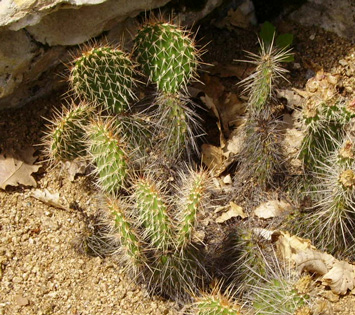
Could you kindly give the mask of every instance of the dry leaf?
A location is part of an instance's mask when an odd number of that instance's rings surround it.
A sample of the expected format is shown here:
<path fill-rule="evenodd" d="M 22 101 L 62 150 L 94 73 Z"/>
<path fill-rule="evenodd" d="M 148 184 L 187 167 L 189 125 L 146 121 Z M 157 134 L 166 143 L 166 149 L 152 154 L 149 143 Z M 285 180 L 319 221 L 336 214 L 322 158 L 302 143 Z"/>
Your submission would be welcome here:
<path fill-rule="evenodd" d="M 221 215 L 216 219 L 216 223 L 222 223 L 234 217 L 240 217 L 243 219 L 247 217 L 247 215 L 243 210 L 243 208 L 233 202 L 230 202 L 229 206 L 230 208 L 229 210 Z"/>
<path fill-rule="evenodd" d="M 307 240 L 295 236 L 291 236 L 288 232 L 275 231 L 273 235 L 273 239 L 276 240 L 276 245 L 279 257 L 295 266 L 298 272 L 307 271 L 322 276 L 321 280 L 323 284 L 330 287 L 333 293 L 341 295 L 347 294 L 348 290 L 352 291 L 355 287 L 355 266 L 345 261 L 340 261 L 336 259 L 331 255 L 327 253 L 319 251 Z"/>
<path fill-rule="evenodd" d="M 0 155 L 0 188 L 5 189 L 8 185 L 13 186 L 23 185 L 28 186 L 38 186 L 35 180 L 30 174 L 37 172 L 41 165 L 33 165 L 37 158 L 33 156 L 34 150 L 31 146 L 25 150 L 17 154 L 13 153 L 5 153 Z"/>
<path fill-rule="evenodd" d="M 72 183 L 75 179 L 76 175 L 81 175 L 85 174 L 87 165 L 87 162 L 82 160 L 83 159 L 77 158 L 79 159 L 75 159 L 72 161 L 67 161 L 64 163 L 64 167 L 67 171 L 69 176 L 69 179 Z"/>
<path fill-rule="evenodd" d="M 292 108 L 297 107 L 302 107 L 304 103 L 304 98 L 300 95 L 299 90 L 295 91 L 296 90 L 284 89 L 277 89 L 279 90 L 276 90 L 278 98 L 285 98 L 287 101 L 288 106 Z"/>
<path fill-rule="evenodd" d="M 331 290 L 335 293 L 341 295 L 345 295 L 349 290 L 353 290 L 355 287 L 355 266 L 348 263 L 344 261 L 337 261 L 329 271 L 323 276 L 322 280 L 323 284 L 330 286 Z"/>
<path fill-rule="evenodd" d="M 59 193 L 50 193 L 47 189 L 41 190 L 42 189 L 37 189 L 35 190 L 30 192 L 30 196 L 41 201 L 46 204 L 50 206 L 68 211 L 70 211 L 70 208 L 63 205 L 62 200 L 61 202 Z"/>
<path fill-rule="evenodd" d="M 292 206 L 288 203 L 284 201 L 272 200 L 269 201 L 261 204 L 254 210 L 254 214 L 258 217 L 264 219 L 272 218 L 278 216 L 284 215 L 288 213 L 292 210 Z"/>
<path fill-rule="evenodd" d="M 204 144 L 201 146 L 202 154 L 202 162 L 217 176 L 221 174 L 225 169 L 226 168 L 225 161 L 226 159 L 223 154 L 223 150 L 221 148 L 214 146 L 210 144 Z"/>

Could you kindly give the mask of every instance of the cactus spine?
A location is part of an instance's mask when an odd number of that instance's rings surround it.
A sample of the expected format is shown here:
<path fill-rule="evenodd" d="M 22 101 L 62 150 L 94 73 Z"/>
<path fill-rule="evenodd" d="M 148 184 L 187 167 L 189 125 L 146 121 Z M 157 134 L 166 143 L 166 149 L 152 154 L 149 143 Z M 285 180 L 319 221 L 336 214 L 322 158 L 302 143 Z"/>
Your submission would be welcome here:
<path fill-rule="evenodd" d="M 94 104 L 102 107 L 107 110 L 112 114 L 119 114 L 129 109 L 129 102 L 136 98 L 132 90 L 135 83 L 134 76 L 135 72 L 133 64 L 129 57 L 118 48 L 112 48 L 107 45 L 102 47 L 95 47 L 84 53 L 74 61 L 74 65 L 71 70 L 70 81 L 73 89 L 78 96 Z"/>

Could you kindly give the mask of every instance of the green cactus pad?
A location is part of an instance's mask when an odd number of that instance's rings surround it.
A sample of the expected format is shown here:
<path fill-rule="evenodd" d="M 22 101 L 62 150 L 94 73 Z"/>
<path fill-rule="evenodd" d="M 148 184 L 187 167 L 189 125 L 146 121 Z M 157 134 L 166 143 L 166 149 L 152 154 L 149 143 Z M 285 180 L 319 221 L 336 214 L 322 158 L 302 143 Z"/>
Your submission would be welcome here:
<path fill-rule="evenodd" d="M 206 188 L 208 185 L 208 178 L 207 173 L 201 172 L 195 172 L 191 171 L 186 175 L 181 175 L 183 186 L 179 204 L 179 213 L 177 214 L 179 221 L 177 243 L 178 248 L 182 248 L 191 242 L 196 223 L 196 217 L 199 210 L 203 207 L 203 203 L 206 196 Z"/>
<path fill-rule="evenodd" d="M 124 152 L 125 145 L 121 138 L 118 136 L 118 132 L 113 122 L 105 122 L 101 121 L 96 122 L 92 122 L 89 126 L 87 133 L 88 133 L 88 141 L 89 153 L 91 156 L 92 163 L 96 166 L 95 172 L 98 176 L 98 186 L 104 191 L 111 194 L 117 193 L 123 186 L 129 169 L 127 161 L 127 157 L 125 151 Z"/>
<path fill-rule="evenodd" d="M 71 71 L 70 81 L 74 91 L 81 98 L 107 109 L 110 113 L 117 114 L 124 112 L 129 108 L 129 102 L 136 98 L 132 90 L 135 81 L 134 78 L 135 71 L 132 62 L 126 54 L 120 50 L 105 46 L 101 47 L 93 48 L 75 60 L 74 65 Z"/>
<path fill-rule="evenodd" d="M 139 273 L 145 265 L 147 261 L 143 245 L 139 238 L 139 237 L 132 224 L 127 218 L 123 209 L 117 201 L 113 199 L 107 199 L 107 205 L 108 211 L 112 213 L 114 217 L 115 226 L 115 230 L 118 235 L 120 242 L 120 254 L 123 256 L 122 259 L 125 263 L 126 267 L 131 269 L 136 276 Z"/>
<path fill-rule="evenodd" d="M 142 65 L 142 70 L 149 78 L 152 82 L 156 83 L 159 91 L 166 93 L 176 93 L 186 86 L 188 82 L 193 76 L 196 70 L 198 62 L 197 59 L 197 52 L 193 42 L 188 36 L 186 31 L 181 30 L 178 26 L 168 23 L 157 22 L 159 23 L 149 23 L 143 26 L 135 38 L 135 50 L 138 63 Z"/>
<path fill-rule="evenodd" d="M 169 219 L 167 206 L 164 202 L 162 195 L 162 192 L 159 186 L 149 179 L 142 178 L 138 180 L 135 186 L 135 192 L 134 197 L 138 213 L 140 223 L 145 227 L 145 237 L 150 240 L 151 245 L 156 249 L 165 252 L 172 245 L 172 234 L 170 218 Z"/>
<path fill-rule="evenodd" d="M 55 118 L 51 122 L 51 129 L 45 137 L 44 142 L 47 148 L 47 153 L 51 160 L 56 161 L 72 160 L 77 157 L 85 155 L 85 147 L 83 139 L 85 133 L 83 127 L 88 123 L 92 110 L 88 105 L 82 103 L 79 105 L 72 104 L 69 108 L 64 109 L 62 113 L 58 112 Z"/>

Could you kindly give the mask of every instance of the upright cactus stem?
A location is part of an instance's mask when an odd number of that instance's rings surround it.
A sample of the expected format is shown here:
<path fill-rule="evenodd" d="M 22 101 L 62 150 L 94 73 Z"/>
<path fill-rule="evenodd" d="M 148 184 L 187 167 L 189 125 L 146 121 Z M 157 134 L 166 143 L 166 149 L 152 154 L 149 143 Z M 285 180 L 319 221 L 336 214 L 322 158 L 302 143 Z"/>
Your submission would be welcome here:
<path fill-rule="evenodd" d="M 156 83 L 158 91 L 165 94 L 175 94 L 186 87 L 189 81 L 195 74 L 198 63 L 198 53 L 193 42 L 189 36 L 188 32 L 181 29 L 176 25 L 168 23 L 153 21 L 144 25 L 138 33 L 135 39 L 135 51 L 138 63 L 141 65 L 142 70 L 148 77 L 150 81 Z"/>
<path fill-rule="evenodd" d="M 255 71 L 240 83 L 245 87 L 245 91 L 249 94 L 248 108 L 249 116 L 259 117 L 261 118 L 268 119 L 273 112 L 273 108 L 270 104 L 273 92 L 273 88 L 279 77 L 284 78 L 284 74 L 288 71 L 280 66 L 281 63 L 290 55 L 290 50 L 284 49 L 279 49 L 273 46 L 273 42 L 268 48 L 262 41 L 259 41 L 260 45 L 260 54 L 249 53 L 250 60 L 243 61 L 256 65 Z"/>
<path fill-rule="evenodd" d="M 57 112 L 55 117 L 51 122 L 50 128 L 43 141 L 46 147 L 48 157 L 53 161 L 61 161 L 72 160 L 77 157 L 86 155 L 86 148 L 83 140 L 85 132 L 84 129 L 89 120 L 92 113 L 92 108 L 85 103 L 80 103 L 78 106 L 72 103 L 68 108 L 64 108 L 62 112 Z"/>
<path fill-rule="evenodd" d="M 161 188 L 150 179 L 141 178 L 135 186 L 135 191 L 134 198 L 136 202 L 136 206 L 138 211 L 139 222 L 145 227 L 145 238 L 149 240 L 152 246 L 158 250 L 165 252 L 172 246 L 172 229 L 170 219 L 167 210 L 167 206 L 163 199 Z"/>
<path fill-rule="evenodd" d="M 126 145 L 119 133 L 118 129 L 114 121 L 104 121 L 101 119 L 97 121 L 92 121 L 88 127 L 87 134 L 88 149 L 91 160 L 95 167 L 95 173 L 98 177 L 98 186 L 105 192 L 111 194 L 117 194 L 124 185 L 128 173 L 129 167 L 128 157 L 126 151 Z"/>
<path fill-rule="evenodd" d="M 178 225 L 177 248 L 184 248 L 186 245 L 191 243 L 196 224 L 196 218 L 198 213 L 203 209 L 206 198 L 206 192 L 209 185 L 209 181 L 207 173 L 202 171 L 197 173 L 191 171 L 187 176 L 183 174 L 181 176 L 183 187 L 181 190 L 181 196 L 179 196 L 178 209 L 179 209 L 177 214 L 178 218 Z"/>
<path fill-rule="evenodd" d="M 301 216 L 299 224 L 293 229 L 304 237 L 311 238 L 317 247 L 334 254 L 348 250 L 355 240 L 353 231 L 355 227 L 355 164 L 354 155 L 355 153 L 353 139 L 347 138 L 341 145 L 335 140 L 331 140 L 338 145 L 338 149 L 327 156 L 327 163 L 322 162 L 313 173 L 313 177 L 315 181 L 313 194 L 310 195 L 314 199 L 314 204 L 311 208 L 312 213 L 307 215 Z"/>
<path fill-rule="evenodd" d="M 95 47 L 84 53 L 74 61 L 74 65 L 71 70 L 71 74 L 69 79 L 74 91 L 80 98 L 99 106 L 107 110 L 112 114 L 119 114 L 129 109 L 129 103 L 137 97 L 134 94 L 133 89 L 135 82 L 134 76 L 135 72 L 133 64 L 128 55 L 127 55 L 119 49 L 104 46 L 102 47 Z"/>
<path fill-rule="evenodd" d="M 114 230 L 118 236 L 120 242 L 120 246 L 119 250 L 124 264 L 130 271 L 134 276 L 140 275 L 144 268 L 147 262 L 147 258 L 144 249 L 144 247 L 140 239 L 138 234 L 135 230 L 133 224 L 129 220 L 126 215 L 123 207 L 119 203 L 119 202 L 111 198 L 107 198 L 107 210 L 113 215 L 114 219 Z"/>

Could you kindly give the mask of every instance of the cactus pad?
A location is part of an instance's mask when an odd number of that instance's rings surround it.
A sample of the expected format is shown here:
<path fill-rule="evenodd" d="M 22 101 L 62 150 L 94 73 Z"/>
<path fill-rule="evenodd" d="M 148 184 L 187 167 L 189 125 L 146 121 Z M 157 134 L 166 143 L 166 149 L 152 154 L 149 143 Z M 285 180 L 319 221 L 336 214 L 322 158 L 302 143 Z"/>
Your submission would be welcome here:
<path fill-rule="evenodd" d="M 132 62 L 126 54 L 120 50 L 105 46 L 101 47 L 93 48 L 75 60 L 74 65 L 71 71 L 70 81 L 75 92 L 79 97 L 107 109 L 110 113 L 118 114 L 125 111 L 129 108 L 129 102 L 135 98 L 132 89 L 134 85 L 134 76 L 135 72 Z"/>
<path fill-rule="evenodd" d="M 176 93 L 187 85 L 188 81 L 192 78 L 196 70 L 198 62 L 197 59 L 197 52 L 193 42 L 189 37 L 186 31 L 181 30 L 178 26 L 168 23 L 157 22 L 159 23 L 149 23 L 143 26 L 136 36 L 135 43 L 135 48 L 138 62 L 142 65 L 142 70 L 149 78 L 152 82 L 156 83 L 159 91 L 166 93 Z"/>

